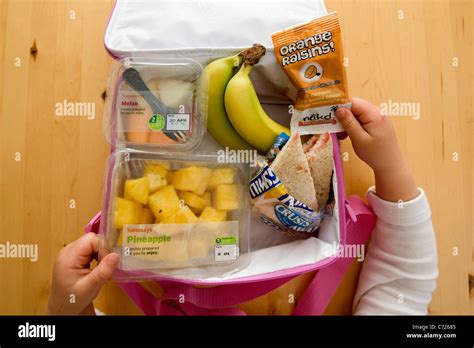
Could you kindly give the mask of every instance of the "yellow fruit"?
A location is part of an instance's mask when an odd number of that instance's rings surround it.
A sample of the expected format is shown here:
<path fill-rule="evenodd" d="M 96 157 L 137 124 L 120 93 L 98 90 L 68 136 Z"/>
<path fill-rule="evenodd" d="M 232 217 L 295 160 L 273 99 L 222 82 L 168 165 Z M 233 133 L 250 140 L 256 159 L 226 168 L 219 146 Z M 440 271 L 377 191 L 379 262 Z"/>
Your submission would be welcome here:
<path fill-rule="evenodd" d="M 260 102 L 255 89 L 249 76 L 253 66 L 248 64 L 243 64 L 239 71 L 233 77 L 227 85 L 225 92 L 225 108 L 229 119 L 232 125 L 244 140 L 263 153 L 267 153 L 273 145 L 275 138 L 283 132 L 289 135 L 291 131 L 270 118 L 263 108 Z"/>
<path fill-rule="evenodd" d="M 206 205 L 205 199 L 193 193 L 186 191 L 179 191 L 178 194 L 179 198 L 183 200 L 190 208 L 193 208 L 199 211 L 201 211 Z"/>
<path fill-rule="evenodd" d="M 238 186 L 234 184 L 223 184 L 216 186 L 213 196 L 213 200 L 216 210 L 236 210 L 240 208 L 240 203 Z"/>
<path fill-rule="evenodd" d="M 201 76 L 200 98 L 203 114 L 207 116 L 207 127 L 208 131 L 221 146 L 236 150 L 241 149 L 245 149 L 249 150 L 253 149 L 236 131 L 231 124 L 228 118 L 225 110 L 224 99 L 225 91 L 227 84 L 233 76 L 233 71 L 237 64 L 240 65 L 242 58 L 238 55 L 217 59 L 206 66 Z"/>
<path fill-rule="evenodd" d="M 235 172 L 233 168 L 229 167 L 224 167 L 226 168 L 218 168 L 213 170 L 211 178 L 208 185 L 211 189 L 221 184 L 231 184 L 234 182 L 234 178 Z"/>
<path fill-rule="evenodd" d="M 160 175 L 162 177 L 166 177 L 167 172 L 170 167 L 169 163 L 164 161 L 162 162 L 149 162 L 145 165 L 144 170 L 144 174 L 152 173 Z"/>
<path fill-rule="evenodd" d="M 164 187 L 167 186 L 167 182 L 166 178 L 158 174 L 154 173 L 148 173 L 144 175 L 148 178 L 149 182 L 149 193 L 151 194 Z"/>
<path fill-rule="evenodd" d="M 194 223 L 198 221 L 197 217 L 195 215 L 190 209 L 188 206 L 183 206 L 185 207 L 181 208 L 175 213 L 169 217 L 161 221 L 161 223 L 166 224 L 173 224 L 190 223 Z"/>
<path fill-rule="evenodd" d="M 136 202 L 117 197 L 115 204 L 114 219 L 114 223 L 115 227 L 121 229 L 124 225 L 135 224 L 139 224 L 142 217 L 142 205 Z"/>
<path fill-rule="evenodd" d="M 135 201 L 142 204 L 147 204 L 149 191 L 149 181 L 147 177 L 143 177 L 138 179 L 130 179 L 125 181 L 124 194 L 124 199 L 128 199 L 132 198 Z"/>
<path fill-rule="evenodd" d="M 203 195 L 207 189 L 209 181 L 210 181 L 212 174 L 212 170 L 208 168 L 204 167 L 201 167 L 200 178 L 200 182 L 197 189 L 192 191 L 197 195 Z"/>
<path fill-rule="evenodd" d="M 205 192 L 202 197 L 203 197 L 203 198 L 205 202 L 205 206 L 211 206 L 211 193 L 209 192 Z"/>
<path fill-rule="evenodd" d="M 142 224 L 153 224 L 155 220 L 155 218 L 151 210 L 147 208 L 143 207 L 145 208 L 142 208 L 142 214 L 140 222 Z"/>
<path fill-rule="evenodd" d="M 180 209 L 179 198 L 173 186 L 166 186 L 150 196 L 149 197 L 149 205 L 152 211 L 156 218 L 159 222 L 171 216 Z"/>
<path fill-rule="evenodd" d="M 199 221 L 204 222 L 218 222 L 225 221 L 227 217 L 227 213 L 226 211 L 222 211 L 216 210 L 216 209 L 209 206 L 206 206 L 199 217 Z"/>
<path fill-rule="evenodd" d="M 173 173 L 172 184 L 176 189 L 186 191 L 201 192 L 200 194 L 204 193 L 206 189 L 212 172 L 209 168 L 193 166 L 185 167 Z"/>

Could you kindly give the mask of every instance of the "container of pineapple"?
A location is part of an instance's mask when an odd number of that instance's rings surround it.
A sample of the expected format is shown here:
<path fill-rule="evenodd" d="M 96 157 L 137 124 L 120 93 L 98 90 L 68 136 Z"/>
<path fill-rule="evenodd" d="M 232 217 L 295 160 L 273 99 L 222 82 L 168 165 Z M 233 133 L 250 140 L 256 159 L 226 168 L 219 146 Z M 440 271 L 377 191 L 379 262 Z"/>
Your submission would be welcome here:
<path fill-rule="evenodd" d="M 121 256 L 120 271 L 144 271 L 152 274 L 161 273 L 171 269 L 189 272 L 196 268 L 226 266 L 228 271 L 231 264 L 238 268 L 240 256 L 249 252 L 249 210 L 247 192 L 244 184 L 249 181 L 245 166 L 218 163 L 217 156 L 181 154 L 166 155 L 134 150 L 123 150 L 112 154 L 109 160 L 102 216 L 106 217 L 101 224 L 101 232 L 103 238 L 101 253 L 116 252 Z"/>

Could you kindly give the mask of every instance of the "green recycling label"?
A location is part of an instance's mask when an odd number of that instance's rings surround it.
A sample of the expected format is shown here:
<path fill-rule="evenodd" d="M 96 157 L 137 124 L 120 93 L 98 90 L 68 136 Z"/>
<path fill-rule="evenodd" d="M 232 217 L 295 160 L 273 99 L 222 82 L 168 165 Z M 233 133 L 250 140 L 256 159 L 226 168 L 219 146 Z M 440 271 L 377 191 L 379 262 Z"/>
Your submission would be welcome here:
<path fill-rule="evenodd" d="M 217 237 L 215 241 L 217 245 L 226 245 L 237 244 L 237 238 L 234 236 L 225 236 L 221 237 Z"/>
<path fill-rule="evenodd" d="M 154 114 L 149 118 L 148 123 L 149 128 L 154 131 L 160 131 L 164 128 L 165 124 L 165 117 L 160 114 Z"/>

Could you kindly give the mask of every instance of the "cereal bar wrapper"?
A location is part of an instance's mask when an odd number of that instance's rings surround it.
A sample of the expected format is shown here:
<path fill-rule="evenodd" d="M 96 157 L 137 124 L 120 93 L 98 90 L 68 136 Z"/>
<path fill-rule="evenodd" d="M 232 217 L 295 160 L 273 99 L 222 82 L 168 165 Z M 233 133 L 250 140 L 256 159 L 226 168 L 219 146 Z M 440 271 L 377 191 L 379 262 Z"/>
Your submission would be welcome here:
<path fill-rule="evenodd" d="M 282 184 L 280 180 L 266 162 L 259 164 L 259 168 L 256 174 L 250 182 L 250 193 L 254 208 L 254 213 L 259 216 L 261 220 L 273 227 L 295 237 L 302 239 L 311 237 L 317 230 L 325 214 L 313 210 L 289 194 Z"/>

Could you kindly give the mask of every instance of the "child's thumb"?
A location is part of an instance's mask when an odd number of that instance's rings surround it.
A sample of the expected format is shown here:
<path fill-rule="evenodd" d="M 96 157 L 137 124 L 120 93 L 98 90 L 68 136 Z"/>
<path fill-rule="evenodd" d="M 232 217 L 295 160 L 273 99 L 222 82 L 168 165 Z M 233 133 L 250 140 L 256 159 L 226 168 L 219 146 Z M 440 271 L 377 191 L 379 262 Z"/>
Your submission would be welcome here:
<path fill-rule="evenodd" d="M 101 286 L 110 279 L 119 261 L 119 257 L 116 253 L 112 253 L 105 256 L 101 261 L 87 276 L 87 281 L 88 285 L 92 288 Z"/>
<path fill-rule="evenodd" d="M 338 120 L 347 133 L 351 140 L 358 140 L 362 138 L 366 133 L 362 126 L 357 119 L 349 109 L 345 108 L 341 108 L 336 110 L 335 115 Z"/>

